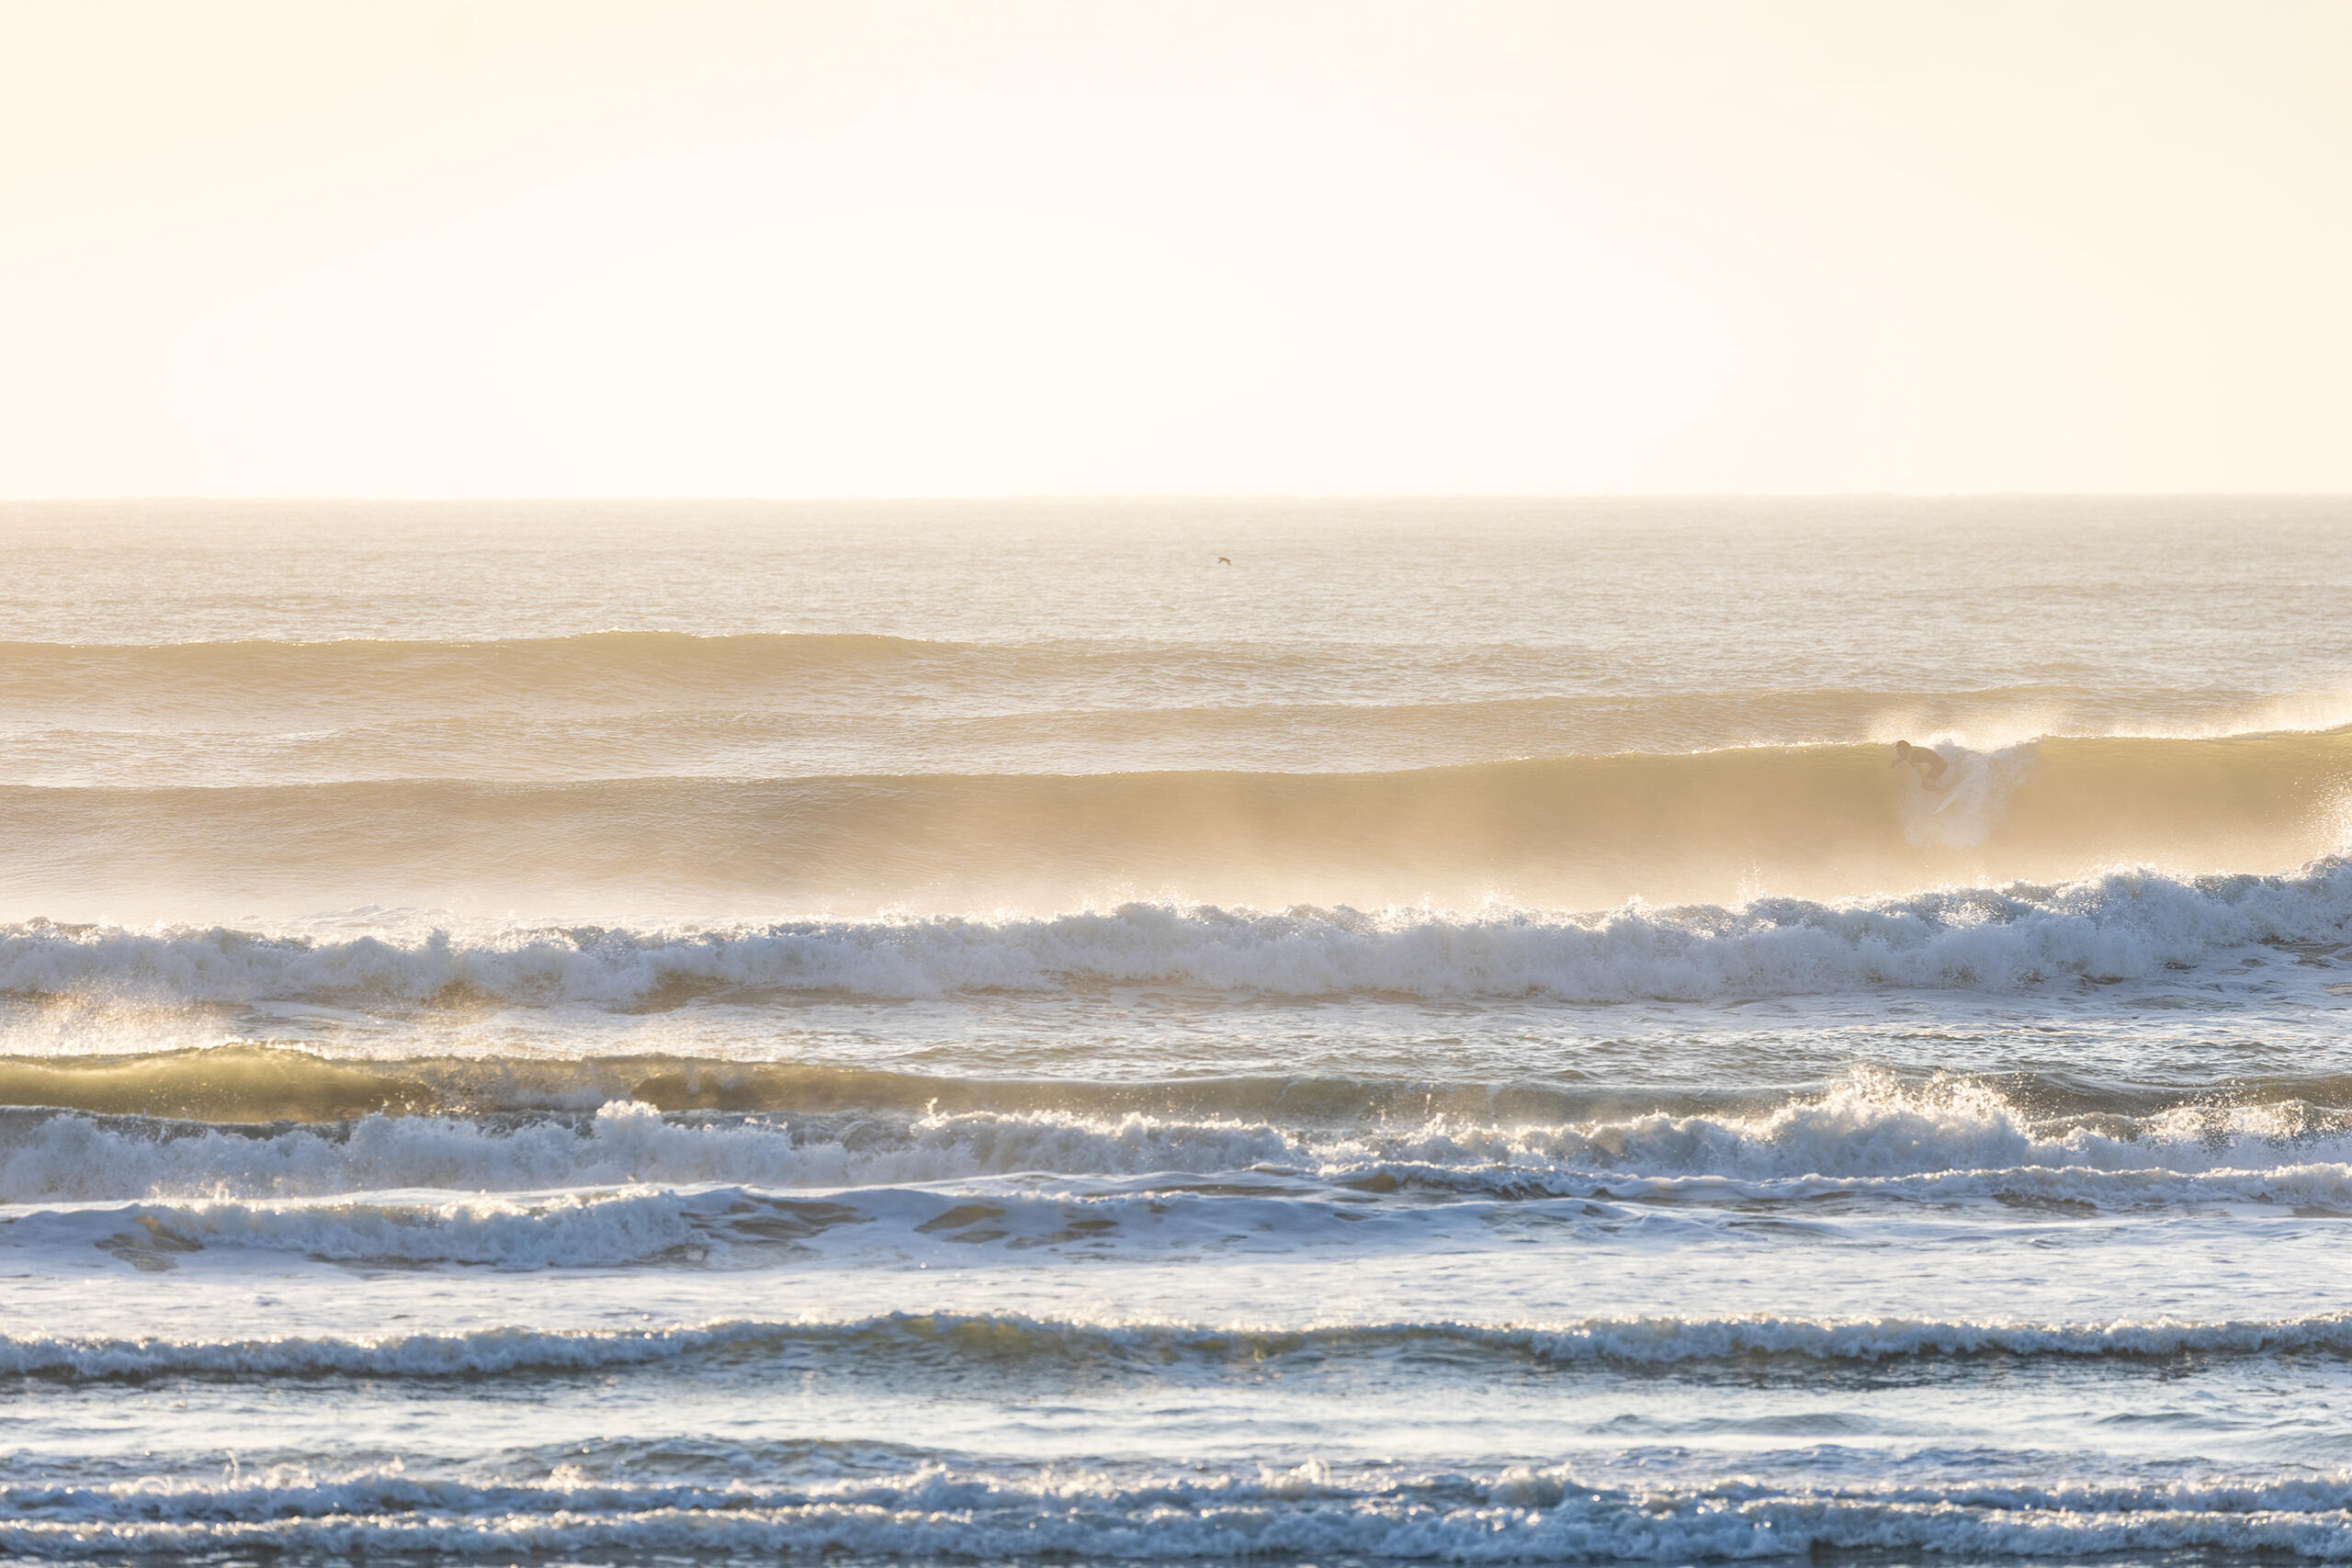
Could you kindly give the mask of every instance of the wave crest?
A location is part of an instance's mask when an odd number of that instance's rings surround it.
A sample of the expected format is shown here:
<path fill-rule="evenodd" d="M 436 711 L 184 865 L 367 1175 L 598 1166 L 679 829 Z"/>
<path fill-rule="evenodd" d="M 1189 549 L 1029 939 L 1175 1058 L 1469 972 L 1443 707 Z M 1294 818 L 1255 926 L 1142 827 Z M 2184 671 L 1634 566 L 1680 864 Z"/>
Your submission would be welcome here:
<path fill-rule="evenodd" d="M 2352 731 L 2200 740 L 2053 739 L 1965 764 L 1951 793 L 1931 796 L 1873 746 L 1775 746 L 1689 753 L 1556 757 L 1378 773 L 1228 771 L 871 774 L 794 777 L 635 776 L 549 783 L 425 778 L 215 787 L 0 786 L 0 879 L 53 911 L 237 907 L 311 909 L 374 900 L 509 908 L 1051 909 L 1099 902 L 1109 890 L 1154 890 L 1257 905 L 1485 901 L 1589 909 L 1634 898 L 1724 901 L 1747 886 L 1816 899 L 1962 881 L 2062 880 L 2117 863 L 2274 870 L 2338 848 L 2352 764 Z"/>
<path fill-rule="evenodd" d="M 806 920 L 715 928 L 517 927 L 460 937 L 447 930 L 339 938 L 226 928 L 78 926 L 39 920 L 0 927 L 0 992 L 171 1004 L 300 1001 L 400 1010 L 483 1004 L 656 1009 L 714 997 L 778 993 L 903 998 L 990 991 L 1052 992 L 1107 986 L 1166 986 L 1244 996 L 1402 995 L 1428 998 L 1533 998 L 1586 1003 L 1823 994 L 1894 987 L 2010 991 L 2056 982 L 2144 979 L 2270 947 L 2338 947 L 2352 936 L 2352 861 L 2329 857 L 2290 875 L 2171 877 L 2149 871 L 2113 872 L 2055 885 L 2018 884 L 1832 902 L 1770 897 L 1736 907 L 1625 908 L 1609 915 L 1573 916 L 1510 910 L 1473 916 L 1301 907 L 1281 913 L 1147 903 L 1044 919 Z"/>
<path fill-rule="evenodd" d="M 1893 1318 L 1856 1320 L 1770 1316 L 1599 1318 L 1547 1325 L 1485 1325 L 1446 1321 L 1296 1327 L 1099 1322 L 1023 1315 L 897 1313 L 848 1321 L 742 1321 L 640 1329 L 489 1328 L 449 1334 L 232 1339 L 110 1338 L 0 1334 L 0 1374 L 136 1382 L 163 1377 L 487 1377 L 664 1364 L 717 1354 L 769 1356 L 795 1365 L 812 1355 L 898 1359 L 914 1352 L 934 1358 L 1153 1369 L 1182 1358 L 1256 1363 L 1287 1357 L 1374 1356 L 1419 1348 L 1557 1364 L 1679 1365 L 1770 1357 L 1832 1362 L 1989 1356 L 2077 1358 L 2267 1355 L 2352 1350 L 2352 1314 L 2328 1314 L 2293 1319 L 2198 1322 L 2165 1318 L 2077 1324 Z"/>
<path fill-rule="evenodd" d="M 1286 1174 L 1355 1191 L 1430 1190 L 1467 1198 L 1817 1196 L 1837 1190 L 1926 1199 L 2013 1195 L 2125 1208 L 2172 1201 L 2292 1201 L 2344 1205 L 2352 1145 L 2346 1116 L 2300 1100 L 2037 1119 L 1985 1087 L 1963 1082 L 1915 1086 L 1866 1074 L 1830 1089 L 1737 1112 L 1650 1111 L 1570 1122 L 1510 1123 L 1446 1116 L 1322 1126 L 1267 1119 L 1057 1111 L 902 1111 L 863 1107 L 787 1113 L 665 1115 L 639 1101 L 610 1101 L 592 1114 L 373 1115 L 327 1125 L 225 1129 L 197 1123 L 20 1110 L 0 1118 L 0 1201 L 243 1197 L 289 1198 L 417 1189 L 510 1192 L 648 1184 L 840 1189 L 1043 1174 L 1077 1179 Z"/>

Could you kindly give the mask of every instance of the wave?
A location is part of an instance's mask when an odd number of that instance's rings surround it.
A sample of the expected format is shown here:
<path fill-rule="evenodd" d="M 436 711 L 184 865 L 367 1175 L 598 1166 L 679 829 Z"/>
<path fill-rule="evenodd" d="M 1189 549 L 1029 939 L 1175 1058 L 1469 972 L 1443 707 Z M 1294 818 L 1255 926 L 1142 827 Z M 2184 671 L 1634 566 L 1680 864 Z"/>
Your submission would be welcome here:
<path fill-rule="evenodd" d="M 0 887 L 57 911 L 176 894 L 315 908 L 381 901 L 661 907 L 1067 908 L 1113 889 L 1162 888 L 1276 907 L 1301 901 L 1473 905 L 1497 897 L 1544 908 L 1605 908 L 1631 897 L 1727 899 L 1744 887 L 1819 897 L 1979 878 L 2061 879 L 2120 861 L 2270 871 L 2333 850 L 2352 761 L 2352 730 L 2200 740 L 2052 740 L 1954 761 L 1951 791 L 1930 795 L 1876 747 L 1823 746 L 1560 758 L 1374 773 L 1212 773 L 632 779 L 537 784 L 437 780 L 277 786 L 0 788 Z"/>
<path fill-rule="evenodd" d="M 120 702 L 162 708 L 230 698 L 241 708 L 300 705 L 344 709 L 378 703 L 469 709 L 530 698 L 611 704 L 650 694 L 673 694 L 699 688 L 723 695 L 827 672 L 970 665 L 988 674 L 1028 656 L 1022 649 L 851 633 L 697 636 L 675 631 L 612 630 L 557 637 L 469 640 L 338 639 L 313 641 L 241 639 L 150 644 L 0 642 L 0 705 L 64 706 Z"/>
<path fill-rule="evenodd" d="M 2220 738 L 2257 732 L 2335 729 L 2352 722 L 2352 694 L 2335 690 L 2280 695 L 2236 689 L 2086 688 L 2059 681 L 1957 691 L 1771 686 L 1690 691 L 1643 689 L 1572 649 L 1519 645 L 1210 643 L 1107 639 L 979 644 L 854 634 L 691 635 L 657 630 L 498 640 L 220 641 L 162 645 L 0 643 L 0 717 L 14 784 L 49 786 L 322 784 L 422 777 L 528 781 L 942 773 L 1041 774 L 1234 769 L 1370 772 L 1538 756 L 1691 753 L 1731 748 L 1860 743 L 1928 735 L 1986 752 L 2046 736 Z"/>
<path fill-rule="evenodd" d="M 254 641 L 119 646 L 0 643 L 0 724 L 11 784 L 51 787 L 278 786 L 429 778 L 533 783 L 943 773 L 1054 777 L 1176 770 L 1378 773 L 1537 756 L 1667 755 L 1745 748 L 1852 744 L 1928 735 L 1987 752 L 2045 737 L 2223 738 L 2256 732 L 2335 729 L 2352 720 L 2352 693 L 2086 688 L 2056 682 L 1947 692 L 1775 686 L 1668 692 L 1633 686 L 1569 649 L 1521 646 L 1208 644 L 1105 640 L 981 644 L 841 634 L 718 636 L 617 632 L 502 641 Z M 1590 689 L 1561 692 L 1562 677 L 1580 673 Z"/>
<path fill-rule="evenodd" d="M 788 1483 L 587 1477 L 572 1468 L 528 1478 L 413 1476 L 392 1468 L 319 1477 L 309 1466 L 270 1474 L 99 1486 L 17 1485 L 0 1491 L 0 1551 L 42 1558 L 242 1554 L 354 1556 L 724 1558 L 845 1553 L 854 1561 L 1222 1561 L 1658 1562 L 1781 1558 L 1827 1551 L 1905 1561 L 1918 1553 L 2059 1562 L 2122 1551 L 2340 1559 L 2352 1553 L 2342 1475 L 2219 1477 L 2175 1483 L 1968 1482 L 1891 1484 L 1755 1481 L 1608 1484 L 1564 1465 L 1469 1472 L 1351 1471 L 1312 1461 L 1291 1469 L 1201 1466 L 1162 1474 L 1098 1465 L 989 1471 L 938 1461 L 888 1473 Z"/>
<path fill-rule="evenodd" d="M 1987 1086 L 1949 1080 L 1918 1085 L 1868 1075 L 1741 1112 L 1638 1111 L 1560 1124 L 1446 1117 L 1320 1127 L 1255 1119 L 1159 1117 L 1136 1112 L 835 1110 L 788 1114 L 664 1114 L 641 1102 L 610 1101 L 591 1114 L 372 1115 L 329 1124 L 232 1127 L 27 1109 L 0 1114 L 0 1201 L 286 1198 L 419 1189 L 516 1192 L 641 1184 L 832 1190 L 1044 1174 L 1080 1179 L 1284 1174 L 1361 1193 L 1408 1190 L 1479 1198 L 1819 1196 L 1833 1190 L 1933 1201 L 2015 1196 L 2130 1208 L 2170 1201 L 2284 1201 L 2351 1209 L 2352 1119 L 2299 1100 L 2232 1105 L 2184 1104 L 2146 1115 L 2031 1116 Z"/>
<path fill-rule="evenodd" d="M 1670 1213 L 1700 1234 L 1781 1204 L 1812 1211 L 1825 1199 L 1926 1203 L 1941 1210 L 1985 1201 L 2049 1214 L 2253 1205 L 2276 1213 L 2352 1214 L 2352 1165 L 2341 1161 L 2192 1172 L 2066 1166 L 1956 1170 L 1894 1177 L 1748 1178 L 1612 1173 L 1522 1164 L 1461 1167 L 1420 1161 L 1369 1159 L 1307 1169 L 1261 1167 L 1198 1175 L 1094 1176 L 1040 1185 L 1030 1172 L 1017 1181 L 783 1191 L 740 1186 L 628 1187 L 429 1198 L 387 1193 L 272 1201 L 218 1197 L 40 1208 L 27 1203 L 0 1223 L 0 1247 L 87 1260 L 94 1249 L 144 1273 L 168 1273 L 202 1254 L 259 1252 L 378 1268 L 756 1269 L 831 1260 L 965 1267 L 996 1256 L 1163 1261 L 1182 1250 L 1277 1253 L 1291 1258 L 1334 1249 L 1440 1249 L 1458 1254 L 1490 1245 L 1498 1205 L 1551 1204 L 1541 1216 L 1561 1243 L 1606 1238 L 1636 1215 L 1657 1235 Z"/>
<path fill-rule="evenodd" d="M 1615 1093 L 1538 1083 L 1490 1084 L 1354 1077 L 1257 1076 L 1133 1082 L 955 1077 L 821 1064 L 646 1055 L 569 1058 L 537 1055 L 326 1057 L 298 1049 L 243 1043 L 116 1055 L 0 1056 L 0 1105 L 72 1109 L 104 1114 L 235 1122 L 341 1121 L 376 1112 L 477 1115 L 517 1111 L 592 1111 L 606 1104 L 636 1102 L 664 1111 L 1059 1112 L 1114 1119 L 1131 1114 L 1179 1119 L 1272 1119 L 1293 1126 L 1453 1116 L 1562 1121 L 1622 1102 Z M 2270 1089 L 2324 1099 L 2352 1083 L 2315 1079 Z M 2030 1089 L 2038 1100 L 2080 1092 L 2054 1084 Z M 1668 1102 L 1695 1106 L 1699 1096 Z"/>
<path fill-rule="evenodd" d="M 1295 1327 L 1097 1322 L 1003 1314 L 891 1314 L 846 1321 L 741 1321 L 639 1329 L 488 1328 L 447 1334 L 229 1339 L 119 1338 L 0 1333 L 0 1376 L 136 1382 L 163 1378 L 478 1378 L 662 1366 L 721 1354 L 738 1361 L 766 1355 L 797 1369 L 815 1358 L 918 1366 L 961 1360 L 1158 1370 L 1182 1359 L 1249 1364 L 1420 1351 L 1565 1366 L 1673 1367 L 1766 1359 L 1857 1364 L 1929 1358 L 2141 1359 L 2352 1353 L 2352 1313 L 2273 1320 L 2189 1322 L 2167 1318 L 2060 1325 L 1975 1320 L 1663 1316 L 1596 1318 L 1548 1325 L 1484 1325 L 1446 1321 Z"/>
<path fill-rule="evenodd" d="M 910 774 L 1059 777 L 1161 772 L 1387 773 L 1539 756 L 1690 753 L 1770 745 L 1860 743 L 1890 734 L 1993 735 L 2003 750 L 2048 733 L 2048 712 L 2011 713 L 2021 694 L 1973 694 L 1967 702 L 1871 693 L 1748 692 L 1646 696 L 1422 697 L 1392 691 L 1349 699 L 1324 690 L 1164 694 L 1040 687 L 1012 690 L 831 684 L 808 681 L 769 702 L 741 690 L 688 707 L 631 705 L 616 693 L 603 709 L 550 702 L 455 711 L 424 705 L 262 709 L 226 693 L 214 703 L 130 713 L 62 706 L 51 714 L 0 711 L 9 783 L 25 787 L 257 787 L 426 779 L 538 784 L 679 778 L 866 777 Z M 2198 728 L 2166 708 L 2171 728 Z M 2216 723 L 2211 739 L 2239 733 Z"/>
<path fill-rule="evenodd" d="M 662 1112 L 1069 1115 L 1114 1122 L 1134 1115 L 1170 1122 L 1261 1122 L 1305 1130 L 1447 1123 L 1521 1126 L 1607 1122 L 1634 1114 L 1749 1120 L 1812 1101 L 1783 1088 L 1646 1089 L 1547 1080 L 1300 1074 L 1121 1079 L 956 1076 L 818 1062 L 639 1054 L 607 1055 L 322 1055 L 305 1049 L 247 1043 L 117 1055 L 0 1055 L 0 1106 L 47 1107 L 116 1116 L 242 1123 L 341 1122 L 373 1113 L 492 1116 L 507 1112 L 592 1112 L 608 1105 L 639 1104 Z M 2352 1105 L 2352 1076 L 2331 1072 L 2237 1080 L 2224 1098 L 2069 1074 L 2006 1072 L 1992 1079 L 1913 1080 L 1868 1073 L 1831 1090 L 1878 1105 L 1950 1111 L 1962 1089 L 2020 1124 L 2098 1117 L 2135 1120 L 2173 1114 L 2219 1115 L 2267 1107 Z"/>
<path fill-rule="evenodd" d="M 2261 971 L 2286 948 L 2310 959 L 2352 940 L 2352 861 L 2330 857 L 2287 875 L 2167 876 L 2148 871 L 2115 872 L 2053 885 L 2016 884 L 1830 902 L 1769 897 L 1734 907 L 1632 908 L 1589 917 L 1508 909 L 1475 916 L 1298 907 L 1283 913 L 1143 903 L 1047 919 L 909 918 L 691 927 L 530 926 L 394 929 L 351 937 L 237 929 L 62 924 L 40 919 L 0 927 L 0 993 L 152 1007 L 300 1002 L 390 1011 L 491 1006 L 660 1010 L 694 1003 L 815 996 L 909 998 L 986 992 L 1058 994 L 1110 987 L 1163 987 L 1242 998 L 1400 996 L 1435 999 L 1530 998 L 1588 1004 L 1928 989 L 2011 993 L 2070 983 L 2150 980 L 2228 961 L 2250 987 L 2278 980 Z"/>
<path fill-rule="evenodd" d="M 1722 691 L 1620 691 L 1610 665 L 1583 649 L 1532 643 L 1203 642 L 1100 637 L 1015 641 L 960 641 L 845 632 L 695 634 L 669 630 L 614 629 L 556 636 L 445 639 L 254 638 L 153 643 L 0 641 L 0 711 L 84 716 L 107 710 L 243 717 L 303 710 L 377 717 L 562 708 L 807 706 L 813 682 L 852 686 L 876 682 L 987 694 L 994 705 L 1024 705 L 1023 694 L 1093 692 L 1131 708 L 1215 694 L 1219 707 L 1258 702 L 1402 704 L 1427 713 L 1460 704 L 1510 703 L 1521 716 L 1583 712 L 1634 739 L 1578 750 L 1705 750 L 1728 744 L 1883 739 L 1887 725 L 1942 733 L 1981 749 L 2043 735 L 2209 738 L 2253 731 L 2336 728 L 2352 722 L 2352 697 L 2339 690 L 2273 694 L 2233 688 L 2091 688 L 2054 681 L 1983 688 L 1883 690 L 1835 686 L 1746 686 Z M 1564 673 L 1593 679 L 1596 689 L 1577 697 L 1558 695 Z"/>

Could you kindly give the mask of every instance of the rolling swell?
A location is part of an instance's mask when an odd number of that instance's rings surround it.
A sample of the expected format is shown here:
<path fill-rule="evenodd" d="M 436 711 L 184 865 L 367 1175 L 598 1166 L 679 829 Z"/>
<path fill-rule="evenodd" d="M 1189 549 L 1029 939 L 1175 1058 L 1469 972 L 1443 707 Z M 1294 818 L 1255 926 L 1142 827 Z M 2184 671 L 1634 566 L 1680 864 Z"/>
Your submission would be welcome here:
<path fill-rule="evenodd" d="M 316 641 L 250 639 L 159 644 L 0 643 L 0 704 L 17 706 L 132 705 L 161 707 L 224 701 L 245 712 L 287 706 L 465 709 L 539 700 L 609 703 L 653 694 L 730 695 L 820 675 L 973 667 L 973 673 L 999 675 L 1027 655 L 1019 649 L 865 634 L 697 636 L 671 631 L 607 631 L 571 636 L 491 640 L 426 641 L 359 638 Z"/>
<path fill-rule="evenodd" d="M 1523 737 L 1502 753 L 1673 751 L 1777 742 L 1866 740 L 1888 729 L 1974 735 L 2197 735 L 2336 728 L 2352 716 L 2352 700 L 2336 691 L 2282 695 L 2248 690 L 2092 687 L 2062 678 L 1974 689 L 1892 690 L 1741 682 L 1716 691 L 1666 688 L 1577 648 L 1512 643 L 1284 643 L 1075 637 L 1027 642 L 953 641 L 861 633 L 693 634 L 655 630 L 610 630 L 565 636 L 449 640 L 257 638 L 148 644 L 0 641 L 0 716 L 67 724 L 138 716 L 175 720 L 174 728 L 512 717 L 530 714 L 805 711 L 840 705 L 869 720 L 875 694 L 974 702 L 971 713 L 1000 716 L 1084 710 L 1133 725 L 1165 708 L 1245 720 L 1258 706 L 1396 714 L 1387 739 L 1407 749 L 1416 727 L 1461 735 L 1448 716 L 1487 709 Z"/>
<path fill-rule="evenodd" d="M 1007 644 L 819 633 L 696 636 L 657 630 L 497 640 L 238 640 L 153 645 L 0 642 L 0 736 L 9 739 L 6 775 L 19 785 L 254 785 L 461 778 L 523 782 L 940 773 L 1048 774 L 1193 769 L 1371 772 L 1539 756 L 1684 753 L 1733 747 L 1850 743 L 1929 734 L 1983 748 L 2033 736 L 2211 736 L 2341 726 L 2352 713 L 2352 696 L 2331 691 L 2283 695 L 2243 689 L 2090 688 L 2066 677 L 1967 690 L 1737 683 L 1720 689 L 1674 690 L 1575 649 L 1516 644 L 1298 644 L 1099 638 Z"/>
<path fill-rule="evenodd" d="M 2352 730 L 2194 739 L 2052 739 L 1960 761 L 1948 798 L 1890 773 L 1882 748 L 1832 745 L 1545 759 L 1377 773 L 1183 772 L 1066 775 L 914 774 L 787 779 L 635 779 L 542 785 L 438 780 L 216 788 L 0 787 L 0 890 L 59 914 L 97 913 L 111 900 L 243 899 L 298 909 L 368 902 L 615 907 L 1068 908 L 1124 891 L 1262 904 L 1509 901 L 1548 908 L 1605 908 L 1631 898 L 1724 901 L 1758 888 L 1816 898 L 1960 881 L 2056 880 L 2114 863 L 2270 871 L 2335 849 L 2352 756 Z"/>

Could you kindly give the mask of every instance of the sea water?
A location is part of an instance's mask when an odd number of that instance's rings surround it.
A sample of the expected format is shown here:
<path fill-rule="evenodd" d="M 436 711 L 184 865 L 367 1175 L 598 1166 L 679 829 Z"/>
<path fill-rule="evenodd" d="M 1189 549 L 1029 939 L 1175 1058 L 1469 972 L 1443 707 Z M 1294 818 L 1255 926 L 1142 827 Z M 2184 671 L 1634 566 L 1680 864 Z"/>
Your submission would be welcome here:
<path fill-rule="evenodd" d="M 9 504 L 0 523 L 0 1554 L 11 1559 L 1015 1562 L 2195 1561 L 2351 1557 L 2352 868 L 2352 505 L 2308 500 L 1965 502 L 800 504 Z M 1943 777 L 1894 764 L 1894 739 L 1936 747 Z"/>

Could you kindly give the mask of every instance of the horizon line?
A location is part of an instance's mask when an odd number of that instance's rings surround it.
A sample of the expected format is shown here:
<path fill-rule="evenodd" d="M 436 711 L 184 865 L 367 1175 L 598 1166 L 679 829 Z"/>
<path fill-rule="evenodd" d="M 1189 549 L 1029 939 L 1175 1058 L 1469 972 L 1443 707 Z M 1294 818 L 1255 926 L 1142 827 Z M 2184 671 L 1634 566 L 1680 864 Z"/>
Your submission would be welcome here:
<path fill-rule="evenodd" d="M 1151 502 L 1503 502 L 1742 501 L 1761 502 L 2000 500 L 2352 500 L 2352 490 L 1986 490 L 1528 491 L 1174 491 L 740 494 L 673 493 L 582 494 L 514 492 L 488 494 L 223 493 L 186 492 L 85 493 L 0 496 L 0 506 L 102 504 L 642 504 L 862 505 Z"/>

